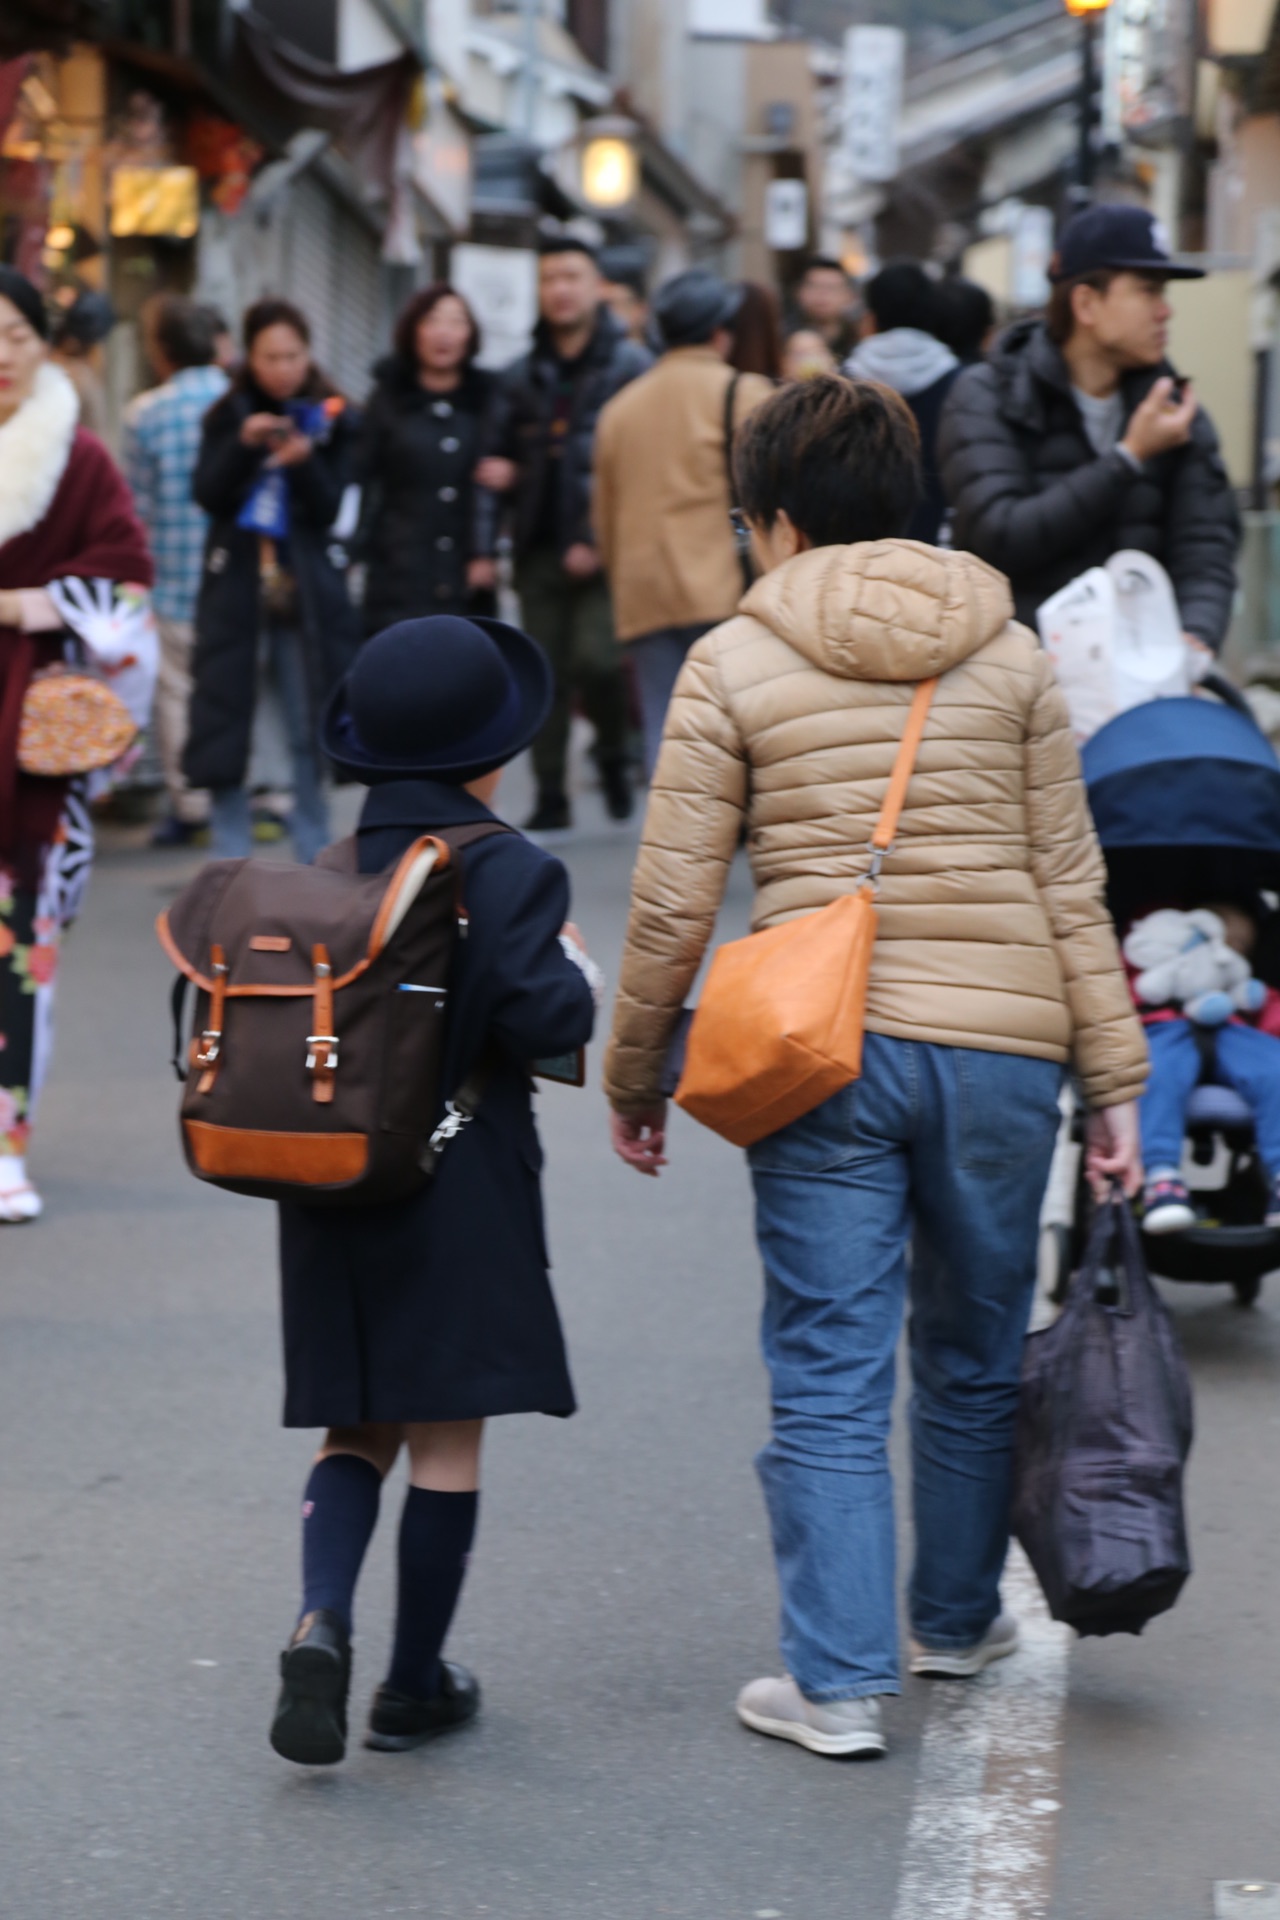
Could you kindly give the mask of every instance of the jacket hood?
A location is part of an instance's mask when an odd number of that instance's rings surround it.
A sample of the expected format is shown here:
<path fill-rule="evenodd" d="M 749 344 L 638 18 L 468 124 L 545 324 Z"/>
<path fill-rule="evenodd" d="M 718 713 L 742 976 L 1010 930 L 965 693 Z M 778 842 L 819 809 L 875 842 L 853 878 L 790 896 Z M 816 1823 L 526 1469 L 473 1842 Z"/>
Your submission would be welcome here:
<path fill-rule="evenodd" d="M 906 397 L 923 392 L 960 365 L 958 358 L 946 345 L 924 330 L 902 327 L 868 336 L 853 350 L 845 364 L 845 372 L 857 378 L 878 381 Z"/>
<path fill-rule="evenodd" d="M 755 583 L 741 603 L 741 610 L 757 618 L 818 668 L 843 678 L 887 682 L 911 682 L 946 672 L 997 636 L 1013 617 L 1013 599 L 1004 575 L 969 553 L 941 550 L 918 542 L 893 539 L 847 546 L 815 548 L 798 555 Z"/>

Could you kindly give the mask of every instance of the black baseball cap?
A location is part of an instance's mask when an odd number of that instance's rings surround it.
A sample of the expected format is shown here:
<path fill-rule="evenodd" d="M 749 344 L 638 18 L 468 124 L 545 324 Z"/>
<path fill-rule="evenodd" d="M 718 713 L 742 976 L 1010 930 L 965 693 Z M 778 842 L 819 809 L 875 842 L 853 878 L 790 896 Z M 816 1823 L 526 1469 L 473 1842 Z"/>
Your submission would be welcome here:
<path fill-rule="evenodd" d="M 1049 271 L 1050 280 L 1059 284 L 1101 270 L 1124 271 L 1148 274 L 1168 280 L 1188 280 L 1206 277 L 1203 269 L 1175 263 L 1171 254 L 1168 235 L 1162 223 L 1146 208 L 1128 204 L 1106 203 L 1090 206 L 1071 218 L 1063 229 Z"/>

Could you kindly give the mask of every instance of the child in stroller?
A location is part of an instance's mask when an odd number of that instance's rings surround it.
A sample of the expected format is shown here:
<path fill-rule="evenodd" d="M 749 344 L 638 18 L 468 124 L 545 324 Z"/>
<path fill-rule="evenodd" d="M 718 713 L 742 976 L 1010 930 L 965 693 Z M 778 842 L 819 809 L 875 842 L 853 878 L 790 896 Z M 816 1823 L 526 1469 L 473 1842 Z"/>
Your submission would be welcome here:
<path fill-rule="evenodd" d="M 1253 975 L 1251 963 L 1266 907 L 1262 900 L 1249 897 L 1189 911 L 1163 907 L 1133 922 L 1122 944 L 1133 992 L 1147 1031 L 1152 1073 L 1140 1109 L 1146 1174 L 1143 1227 L 1147 1234 L 1167 1234 L 1193 1226 L 1198 1218 L 1182 1173 L 1183 1142 L 1190 1098 L 1203 1079 L 1235 1090 L 1248 1105 L 1254 1120 L 1257 1153 L 1268 1183 L 1264 1225 L 1280 1228 L 1280 1037 L 1280 995 Z"/>
<path fill-rule="evenodd" d="M 1117 927 L 1133 935 L 1155 909 L 1172 909 L 1181 925 L 1173 972 L 1181 978 L 1147 980 L 1148 1033 L 1155 1071 L 1141 1113 L 1149 1179 L 1144 1238 L 1151 1269 L 1170 1279 L 1229 1284 L 1243 1305 L 1256 1300 L 1265 1274 L 1279 1269 L 1280 1079 L 1277 1072 L 1277 1001 L 1256 984 L 1280 988 L 1280 911 L 1270 910 L 1280 894 L 1280 760 L 1237 690 L 1215 676 L 1203 684 L 1218 697 L 1169 697 L 1127 709 L 1105 725 L 1082 748 L 1082 766 L 1108 873 L 1108 903 Z M 1046 1231 L 1061 1247 L 1052 1264 L 1058 1270 L 1078 1249 L 1088 1212 L 1078 1191 L 1068 1227 L 1064 1222 L 1066 1194 L 1060 1193 Z M 1163 959 L 1139 942 L 1130 949 L 1136 976 L 1158 968 Z M 1205 992 L 1220 992 L 1216 1021 L 1196 1023 Z M 1204 953 L 1188 962 L 1181 950 L 1189 928 Z"/>

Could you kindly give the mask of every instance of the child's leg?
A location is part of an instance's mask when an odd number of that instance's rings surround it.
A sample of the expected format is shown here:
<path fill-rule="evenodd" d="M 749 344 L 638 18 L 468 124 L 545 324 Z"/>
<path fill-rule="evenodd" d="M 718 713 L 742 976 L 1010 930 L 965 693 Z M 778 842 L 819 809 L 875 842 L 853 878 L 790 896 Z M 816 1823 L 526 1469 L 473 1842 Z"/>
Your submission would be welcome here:
<path fill-rule="evenodd" d="M 370 1424 L 330 1430 L 315 1462 L 304 1493 L 302 1570 L 303 1590 L 301 1617 L 322 1608 L 337 1614 L 351 1632 L 354 1591 L 365 1553 L 377 1522 L 382 1481 L 393 1464 L 401 1442 L 399 1427 Z"/>
<path fill-rule="evenodd" d="M 1258 1153 L 1270 1180 L 1280 1176 L 1280 1039 L 1253 1028 L 1228 1024 L 1220 1030 L 1218 1042 L 1218 1064 L 1224 1080 L 1247 1100 L 1254 1114 Z"/>
<path fill-rule="evenodd" d="M 419 1702 L 434 1697 L 440 1686 L 439 1657 L 461 1590 L 475 1530 L 478 1507 L 479 1457 L 483 1426 L 482 1421 L 411 1424 L 404 1429 L 411 1471 L 399 1533 L 398 1600 L 394 1647 L 386 1686 Z"/>
<path fill-rule="evenodd" d="M 1144 1159 L 1148 1177 L 1158 1171 L 1179 1171 L 1182 1162 L 1185 1112 L 1187 1104 L 1201 1074 L 1201 1057 L 1189 1021 L 1178 1019 L 1149 1025 L 1145 1028 L 1151 1064 L 1149 1083 L 1140 1103 L 1140 1121 Z"/>

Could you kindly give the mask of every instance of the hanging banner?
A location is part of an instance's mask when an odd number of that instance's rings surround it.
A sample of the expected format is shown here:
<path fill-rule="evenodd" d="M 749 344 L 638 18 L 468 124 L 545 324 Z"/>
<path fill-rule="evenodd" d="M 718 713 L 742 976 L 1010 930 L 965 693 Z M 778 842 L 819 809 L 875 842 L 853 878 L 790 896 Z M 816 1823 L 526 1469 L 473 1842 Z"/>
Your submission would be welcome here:
<path fill-rule="evenodd" d="M 844 36 L 844 84 L 843 107 L 844 149 L 851 170 L 858 180 L 875 183 L 893 180 L 899 168 L 899 139 L 904 83 L 906 36 L 902 29 L 889 26 L 860 25 L 849 29 Z"/>

